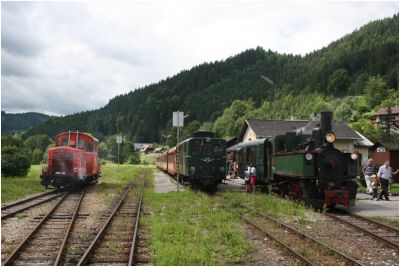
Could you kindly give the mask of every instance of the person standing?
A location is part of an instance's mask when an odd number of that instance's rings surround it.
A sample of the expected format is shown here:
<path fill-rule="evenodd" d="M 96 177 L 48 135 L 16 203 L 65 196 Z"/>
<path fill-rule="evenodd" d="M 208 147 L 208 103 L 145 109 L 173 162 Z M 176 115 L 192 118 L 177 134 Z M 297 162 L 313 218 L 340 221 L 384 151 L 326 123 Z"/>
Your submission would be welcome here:
<path fill-rule="evenodd" d="M 372 190 L 372 200 L 377 199 L 378 201 L 378 193 L 379 183 L 378 178 L 375 174 L 373 175 L 372 176 L 372 180 L 371 184 Z"/>
<path fill-rule="evenodd" d="M 399 171 L 393 172 L 391 167 L 389 161 L 385 161 L 384 165 L 383 165 L 379 168 L 378 175 L 378 176 L 382 189 L 381 194 L 380 192 L 379 197 L 377 200 L 377 201 L 382 200 L 384 199 L 381 197 L 385 196 L 385 200 L 389 201 L 390 200 L 388 196 L 388 188 L 389 182 L 392 176 L 393 175 L 398 173 Z"/>
<path fill-rule="evenodd" d="M 246 165 L 246 168 L 244 173 L 245 177 L 244 176 L 245 186 L 245 192 L 248 193 L 250 192 L 250 166 Z"/>
<path fill-rule="evenodd" d="M 366 164 L 365 164 L 363 168 L 363 172 L 365 180 L 367 187 L 367 194 L 371 194 L 372 192 L 372 188 L 371 184 L 372 180 L 372 176 L 374 173 L 374 164 L 372 159 L 370 158 Z"/>
<path fill-rule="evenodd" d="M 234 172 L 233 177 L 233 179 L 236 179 L 238 175 L 238 169 L 239 167 L 237 162 L 235 161 L 233 164 L 233 174 Z"/>
<path fill-rule="evenodd" d="M 254 164 L 251 164 L 250 175 L 250 183 L 252 186 L 252 192 L 255 193 L 256 183 L 256 167 L 255 169 Z"/>

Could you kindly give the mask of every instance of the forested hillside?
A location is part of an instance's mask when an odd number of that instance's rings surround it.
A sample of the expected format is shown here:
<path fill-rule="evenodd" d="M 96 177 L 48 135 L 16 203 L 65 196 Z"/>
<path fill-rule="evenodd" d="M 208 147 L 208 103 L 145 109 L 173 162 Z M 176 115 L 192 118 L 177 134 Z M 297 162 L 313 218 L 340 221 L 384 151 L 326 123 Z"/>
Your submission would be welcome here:
<path fill-rule="evenodd" d="M 1 118 L 1 129 L 2 133 L 19 132 L 24 131 L 43 122 L 47 121 L 51 117 L 45 114 L 32 112 L 16 114 L 8 113 L 2 111 Z"/>
<path fill-rule="evenodd" d="M 97 110 L 51 119 L 25 133 L 23 138 L 38 134 L 46 134 L 53 138 L 57 133 L 70 129 L 91 132 L 95 136 L 101 138 L 122 132 L 129 140 L 136 142 L 165 142 L 163 135 L 171 134 L 173 130 L 171 126 L 172 112 L 179 110 L 190 115 L 185 133 L 202 127 L 216 130 L 222 136 L 234 135 L 237 126 L 230 131 L 225 131 L 226 124 L 236 123 L 240 124 L 245 116 L 264 118 L 288 118 L 291 114 L 300 117 L 309 116 L 310 112 L 318 111 L 319 106 L 329 105 L 334 109 L 336 118 L 347 120 L 360 129 L 367 113 L 381 105 L 390 102 L 397 103 L 398 77 L 399 18 L 398 14 L 390 18 L 372 22 L 332 43 L 326 47 L 303 56 L 287 54 L 281 54 L 259 47 L 247 50 L 226 60 L 203 64 L 181 72 L 174 76 L 123 95 L 116 96 L 105 106 Z M 275 82 L 278 100 L 275 107 L 277 114 L 270 112 L 273 106 L 274 92 L 273 87 L 259 77 L 262 75 L 267 76 Z M 236 110 L 232 101 L 236 100 L 244 100 L 235 103 L 247 103 Z M 234 121 L 226 120 L 229 114 L 235 117 Z M 354 113 L 350 109 L 357 104 L 358 108 Z M 374 93 L 378 95 L 378 99 L 373 99 Z M 245 108 L 241 114 L 240 108 Z M 340 106 L 342 110 L 336 110 Z"/>

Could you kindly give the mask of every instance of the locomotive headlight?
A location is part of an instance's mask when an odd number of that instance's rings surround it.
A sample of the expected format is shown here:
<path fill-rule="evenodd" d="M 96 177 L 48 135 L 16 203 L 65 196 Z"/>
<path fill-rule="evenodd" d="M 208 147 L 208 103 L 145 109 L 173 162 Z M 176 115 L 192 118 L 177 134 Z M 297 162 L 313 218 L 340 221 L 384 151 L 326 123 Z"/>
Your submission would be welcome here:
<path fill-rule="evenodd" d="M 75 168 L 73 169 L 74 173 L 78 173 L 78 168 Z"/>
<path fill-rule="evenodd" d="M 336 137 L 334 133 L 330 132 L 328 132 L 325 136 L 326 141 L 329 143 L 333 143 L 336 139 Z"/>
<path fill-rule="evenodd" d="M 195 171 L 195 167 L 191 166 L 190 169 L 190 170 L 193 174 Z"/>
<path fill-rule="evenodd" d="M 220 167 L 220 172 L 223 173 L 225 172 L 225 167 Z"/>
<path fill-rule="evenodd" d="M 356 153 L 352 153 L 351 155 L 351 159 L 354 160 L 356 160 L 358 158 L 358 154 Z"/>
<path fill-rule="evenodd" d="M 310 153 L 309 153 L 305 154 L 305 156 L 306 160 L 311 161 L 313 159 L 313 155 Z"/>

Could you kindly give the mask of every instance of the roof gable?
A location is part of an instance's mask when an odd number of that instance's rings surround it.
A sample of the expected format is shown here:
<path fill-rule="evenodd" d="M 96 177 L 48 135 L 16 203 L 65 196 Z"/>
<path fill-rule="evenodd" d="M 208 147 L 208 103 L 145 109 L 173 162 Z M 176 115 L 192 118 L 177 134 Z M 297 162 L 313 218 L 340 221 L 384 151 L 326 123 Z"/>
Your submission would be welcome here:
<path fill-rule="evenodd" d="M 243 141 L 244 134 L 249 126 L 252 129 L 258 138 L 263 138 L 274 135 L 274 125 L 275 123 L 275 135 L 282 135 L 288 132 L 296 130 L 301 128 L 302 132 L 307 133 L 311 133 L 312 129 L 316 127 L 319 122 L 318 121 L 298 120 L 277 120 L 274 122 L 274 120 L 263 120 L 247 119 L 244 124 L 240 135 L 239 140 Z M 338 139 L 352 139 L 356 140 L 363 139 L 345 123 L 341 122 L 332 122 L 332 130 L 336 135 Z"/>

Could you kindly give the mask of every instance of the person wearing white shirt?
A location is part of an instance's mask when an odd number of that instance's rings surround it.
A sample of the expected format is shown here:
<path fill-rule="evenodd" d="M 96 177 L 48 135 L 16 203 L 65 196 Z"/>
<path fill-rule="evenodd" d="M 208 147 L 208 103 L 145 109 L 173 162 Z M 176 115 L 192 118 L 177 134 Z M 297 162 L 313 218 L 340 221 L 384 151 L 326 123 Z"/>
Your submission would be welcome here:
<path fill-rule="evenodd" d="M 388 196 L 388 188 L 389 182 L 392 176 L 393 175 L 398 173 L 399 171 L 393 172 L 392 169 L 389 164 L 389 161 L 385 161 L 384 165 L 383 165 L 379 168 L 378 175 L 378 176 L 382 189 L 381 194 L 380 192 L 379 197 L 377 200 L 377 201 L 382 200 L 384 199 L 381 197 L 385 196 L 385 200 L 389 201 L 390 200 Z"/>

